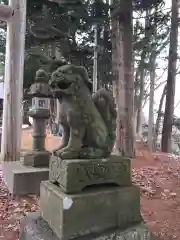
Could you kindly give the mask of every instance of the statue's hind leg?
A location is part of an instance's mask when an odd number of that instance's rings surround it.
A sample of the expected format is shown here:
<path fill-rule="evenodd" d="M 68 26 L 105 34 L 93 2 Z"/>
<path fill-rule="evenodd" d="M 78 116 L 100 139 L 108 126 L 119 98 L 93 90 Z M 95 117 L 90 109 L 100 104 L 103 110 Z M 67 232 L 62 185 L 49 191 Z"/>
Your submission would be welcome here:
<path fill-rule="evenodd" d="M 86 135 L 84 141 L 84 145 L 81 149 L 80 153 L 79 154 L 79 158 L 84 159 L 93 159 L 106 157 L 106 143 L 108 135 L 108 132 L 106 126 L 103 121 L 96 121 L 86 127 L 88 128 L 86 130 Z"/>
<path fill-rule="evenodd" d="M 95 121 L 90 125 L 88 126 L 86 136 L 87 134 L 86 145 L 90 147 L 103 148 L 105 145 L 108 134 L 108 131 L 106 126 L 103 121 Z"/>

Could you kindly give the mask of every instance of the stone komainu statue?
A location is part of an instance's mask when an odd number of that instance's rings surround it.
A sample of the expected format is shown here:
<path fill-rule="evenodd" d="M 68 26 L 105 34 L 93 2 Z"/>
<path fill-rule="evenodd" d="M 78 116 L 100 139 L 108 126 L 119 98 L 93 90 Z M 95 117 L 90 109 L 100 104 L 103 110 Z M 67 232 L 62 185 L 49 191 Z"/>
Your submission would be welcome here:
<path fill-rule="evenodd" d="M 52 73 L 51 79 L 49 83 L 52 88 L 54 96 L 60 101 L 60 108 L 59 121 L 64 129 L 62 145 L 58 149 L 54 150 L 54 154 L 58 156 L 62 159 L 75 159 L 82 158 L 84 159 L 108 157 L 110 154 L 114 145 L 115 140 L 116 122 L 116 109 L 113 98 L 110 92 L 103 88 L 92 96 L 91 94 L 92 84 L 89 80 L 86 69 L 84 67 L 72 65 L 65 65 L 60 67 Z"/>

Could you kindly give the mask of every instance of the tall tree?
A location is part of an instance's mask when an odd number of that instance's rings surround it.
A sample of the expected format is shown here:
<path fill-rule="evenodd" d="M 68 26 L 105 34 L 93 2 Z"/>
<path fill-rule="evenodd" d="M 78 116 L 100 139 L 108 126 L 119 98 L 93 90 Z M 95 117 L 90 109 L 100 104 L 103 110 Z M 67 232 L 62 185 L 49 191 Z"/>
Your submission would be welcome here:
<path fill-rule="evenodd" d="M 158 109 L 157 113 L 157 117 L 156 122 L 154 136 L 154 145 L 156 149 L 157 145 L 158 136 L 160 132 L 160 125 L 163 113 L 162 115 L 163 105 L 165 98 L 167 89 L 167 85 L 165 84 L 160 100 Z"/>
<path fill-rule="evenodd" d="M 134 89 L 133 68 L 133 57 L 132 53 L 133 47 L 133 21 L 132 17 L 133 7 L 133 1 L 131 0 L 124 0 L 124 17 L 122 16 L 125 22 L 124 23 L 124 73 L 125 95 L 125 134 L 124 138 L 125 144 L 125 148 L 126 156 L 133 157 L 134 157 L 135 151 L 135 147 L 134 142 L 135 144 L 134 131 L 134 124 L 133 120 L 134 110 Z"/>
<path fill-rule="evenodd" d="M 153 5 L 147 8 L 145 4 L 143 9 L 135 10 L 134 13 L 135 22 L 134 26 L 133 47 L 134 58 L 135 74 L 135 113 L 137 120 L 135 123 L 136 129 L 136 133 L 138 138 L 143 136 L 141 134 L 142 130 L 142 123 L 141 123 L 143 107 L 146 100 L 149 96 L 149 78 L 153 79 L 152 78 L 153 74 L 152 67 L 153 63 L 152 59 L 155 58 L 159 55 L 169 42 L 169 28 L 167 23 L 169 20 L 169 12 L 163 12 L 164 6 L 162 2 L 157 5 Z M 155 33 L 156 26 L 158 29 L 157 33 Z M 154 57 L 152 58 L 152 49 Z M 153 93 L 153 91 L 150 92 Z"/>
<path fill-rule="evenodd" d="M 148 126 L 148 146 L 150 151 L 152 151 L 154 148 L 154 143 L 153 139 L 154 135 L 154 98 L 155 80 L 155 75 L 156 67 L 155 65 L 156 57 L 154 52 L 153 51 L 150 57 L 150 90 L 149 105 L 149 109 Z"/>
<path fill-rule="evenodd" d="M 166 95 L 166 99 L 165 110 L 163 126 L 162 135 L 162 140 L 161 145 L 163 153 L 164 152 L 170 152 L 171 150 L 171 141 L 172 131 L 173 119 L 174 105 L 175 87 L 176 73 L 177 55 L 178 35 L 178 28 L 179 4 L 179 0 L 172 0 L 171 15 L 171 22 L 170 43 L 169 50 L 168 67 L 167 88 Z"/>
<path fill-rule="evenodd" d="M 139 137 L 141 135 L 142 131 L 142 112 L 144 96 L 145 88 L 145 73 L 146 75 L 145 61 L 148 51 L 148 47 L 150 39 L 150 38 L 152 35 L 152 31 L 150 27 L 149 26 L 149 16 L 148 18 L 149 12 L 150 11 L 146 10 L 145 17 L 145 25 L 144 36 L 144 40 L 142 46 L 141 60 L 140 61 L 138 70 L 139 78 L 139 93 L 137 109 L 137 118 L 136 129 L 136 133 Z"/>
<path fill-rule="evenodd" d="M 154 97 L 155 83 L 156 65 L 156 43 L 152 44 L 152 54 L 151 52 L 149 63 L 150 61 L 150 90 L 149 105 L 149 109 L 148 126 L 148 146 L 150 151 L 154 150 L 154 143 L 153 139 L 154 135 Z M 154 32 L 155 38 L 156 40 L 157 32 L 157 22 L 155 17 L 154 29 L 153 33 Z M 157 7 L 155 10 L 155 15 L 157 15 Z"/>
<path fill-rule="evenodd" d="M 134 157 L 134 126 L 133 122 L 134 106 L 134 84 L 132 70 L 132 21 L 132 11 L 133 9 L 132 0 L 121 0 L 118 10 L 113 11 L 115 9 L 117 9 L 117 5 L 114 3 L 112 7 L 112 25 L 113 46 L 112 57 L 114 69 L 113 70 L 114 77 L 113 82 L 114 94 L 116 102 L 117 108 L 117 129 L 116 150 L 123 155 L 130 157 Z"/>

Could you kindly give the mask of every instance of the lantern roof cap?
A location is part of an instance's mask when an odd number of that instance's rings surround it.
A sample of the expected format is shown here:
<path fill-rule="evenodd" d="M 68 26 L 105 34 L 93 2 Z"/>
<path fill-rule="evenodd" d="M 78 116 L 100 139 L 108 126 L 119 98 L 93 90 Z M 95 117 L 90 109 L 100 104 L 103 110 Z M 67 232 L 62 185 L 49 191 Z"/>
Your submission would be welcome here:
<path fill-rule="evenodd" d="M 41 82 L 46 83 L 44 82 L 48 83 L 49 77 L 45 70 L 44 69 L 40 69 L 36 72 L 35 81 L 36 82 Z"/>
<path fill-rule="evenodd" d="M 31 86 L 28 93 L 29 96 L 34 97 L 51 98 L 52 98 L 53 94 L 52 95 L 52 90 L 49 84 L 48 83 L 49 77 L 45 70 L 41 69 L 40 69 L 36 72 L 35 81 Z"/>

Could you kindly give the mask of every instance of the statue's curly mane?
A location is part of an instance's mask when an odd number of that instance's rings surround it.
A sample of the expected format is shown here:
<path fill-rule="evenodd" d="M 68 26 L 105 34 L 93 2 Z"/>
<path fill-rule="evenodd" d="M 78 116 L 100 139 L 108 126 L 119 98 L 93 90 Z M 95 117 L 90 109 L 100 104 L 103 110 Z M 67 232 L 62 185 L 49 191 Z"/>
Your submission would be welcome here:
<path fill-rule="evenodd" d="M 92 83 L 89 79 L 88 74 L 86 69 L 82 66 L 71 65 L 69 64 L 68 66 L 72 71 L 74 73 L 81 75 L 81 76 L 84 81 L 84 82 L 91 92 L 92 90 Z M 65 66 L 64 64 L 63 68 Z"/>

